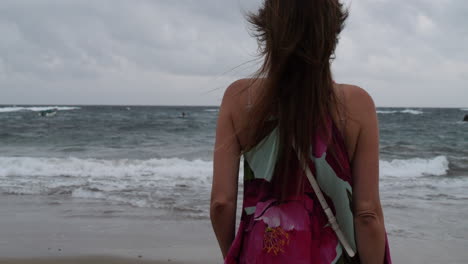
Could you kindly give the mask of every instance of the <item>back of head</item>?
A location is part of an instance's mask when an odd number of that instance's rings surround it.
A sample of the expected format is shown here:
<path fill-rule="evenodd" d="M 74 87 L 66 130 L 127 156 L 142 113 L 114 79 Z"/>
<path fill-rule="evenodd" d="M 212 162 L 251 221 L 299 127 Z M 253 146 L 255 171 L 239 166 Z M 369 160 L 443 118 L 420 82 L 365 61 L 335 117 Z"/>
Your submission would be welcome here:
<path fill-rule="evenodd" d="M 257 13 L 249 15 L 249 22 L 253 25 L 254 31 L 253 35 L 257 38 L 261 53 L 264 57 L 264 61 L 256 79 L 262 83 L 262 90 L 252 109 L 249 122 L 250 133 L 247 151 L 260 142 L 266 131 L 272 128 L 271 117 L 275 117 L 273 123 L 279 130 L 279 142 L 280 150 L 275 172 L 279 181 L 287 181 L 287 173 L 291 168 L 291 161 L 297 156 L 292 148 L 293 142 L 304 160 L 311 155 L 311 145 L 320 129 L 327 129 L 327 119 L 333 111 L 337 109 L 337 100 L 334 91 L 330 65 L 338 40 L 338 35 L 342 31 L 347 14 L 339 0 L 265 0 L 262 6 Z"/>

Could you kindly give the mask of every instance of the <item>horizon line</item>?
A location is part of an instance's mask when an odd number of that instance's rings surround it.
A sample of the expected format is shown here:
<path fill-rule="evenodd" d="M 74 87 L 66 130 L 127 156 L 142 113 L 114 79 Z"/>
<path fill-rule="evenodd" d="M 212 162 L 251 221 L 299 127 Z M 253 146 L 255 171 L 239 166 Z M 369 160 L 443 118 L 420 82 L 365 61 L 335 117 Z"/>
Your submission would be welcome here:
<path fill-rule="evenodd" d="M 202 107 L 219 108 L 221 105 L 184 105 L 156 104 L 53 104 L 55 103 L 49 104 L 6 104 L 0 103 L 0 107 L 13 107 L 36 106 L 40 107 L 51 106 L 110 106 L 109 107 L 113 106 L 136 107 Z M 376 106 L 376 108 L 435 108 L 442 108 L 451 109 L 468 108 L 468 106 L 449 106 L 451 107 L 443 106 Z"/>

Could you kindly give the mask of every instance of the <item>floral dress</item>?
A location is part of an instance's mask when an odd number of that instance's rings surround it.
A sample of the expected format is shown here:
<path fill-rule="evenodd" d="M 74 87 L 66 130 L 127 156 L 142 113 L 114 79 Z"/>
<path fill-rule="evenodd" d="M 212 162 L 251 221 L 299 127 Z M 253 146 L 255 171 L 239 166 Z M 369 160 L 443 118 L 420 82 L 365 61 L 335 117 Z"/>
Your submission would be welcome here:
<path fill-rule="evenodd" d="M 274 167 L 278 152 L 278 132 L 276 128 L 250 151 L 244 154 L 244 195 L 242 215 L 237 234 L 225 260 L 225 264 L 274 264 L 278 263 L 305 264 L 317 264 L 354 263 L 346 255 L 334 232 L 330 226 L 310 184 L 306 184 L 304 192 L 281 202 L 276 199 L 278 187 L 272 180 Z M 356 251 L 353 216 L 352 209 L 352 181 L 350 165 L 343 139 L 337 127 L 330 120 L 331 132 L 331 140 L 325 140 L 319 135 L 316 139 L 313 148 L 313 153 L 308 165 L 315 176 L 328 203 L 335 215 L 342 230 L 352 247 Z M 302 169 L 298 165 L 292 172 L 298 177 L 306 177 Z M 385 263 L 391 264 L 389 249 L 387 241 Z M 334 157 L 329 153 L 330 145 L 326 145 L 325 141 L 333 143 Z"/>

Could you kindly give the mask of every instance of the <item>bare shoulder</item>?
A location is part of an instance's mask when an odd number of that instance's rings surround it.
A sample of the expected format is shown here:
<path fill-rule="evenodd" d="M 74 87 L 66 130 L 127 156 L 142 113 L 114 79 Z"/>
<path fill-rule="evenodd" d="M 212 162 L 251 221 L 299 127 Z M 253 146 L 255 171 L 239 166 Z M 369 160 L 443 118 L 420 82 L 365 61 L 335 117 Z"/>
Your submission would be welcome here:
<path fill-rule="evenodd" d="M 342 84 L 342 89 L 346 99 L 347 104 L 352 108 L 356 110 L 374 110 L 375 108 L 375 104 L 373 99 L 369 93 L 364 89 L 356 85 Z"/>
<path fill-rule="evenodd" d="M 342 94 L 343 99 L 342 102 L 344 102 L 348 115 L 350 115 L 351 119 L 360 122 L 365 121 L 369 116 L 376 115 L 376 109 L 374 101 L 370 94 L 364 89 L 360 87 L 355 85 L 345 84 L 338 84 L 338 89 Z"/>
<path fill-rule="evenodd" d="M 353 161 L 358 144 L 358 139 L 361 132 L 370 127 L 376 127 L 377 117 L 374 101 L 368 92 L 359 86 L 346 84 L 336 84 L 338 98 L 344 108 L 345 115 L 343 117 L 345 124 L 342 130 L 345 137 L 345 142 L 350 160 Z"/>
<path fill-rule="evenodd" d="M 255 94 L 255 89 L 258 85 L 254 79 L 241 79 L 236 81 L 229 85 L 224 94 L 223 101 L 220 112 L 230 116 L 229 117 L 237 134 L 239 143 L 243 146 L 245 146 L 246 138 L 246 133 L 248 125 L 249 107 L 248 108 L 249 103 L 253 102 Z"/>
<path fill-rule="evenodd" d="M 239 115 L 242 115 L 244 111 L 241 110 L 247 107 L 242 107 L 247 105 L 249 99 L 247 98 L 250 96 L 248 92 L 248 88 L 252 87 L 254 83 L 254 79 L 240 79 L 235 81 L 229 85 L 224 93 L 223 100 L 221 108 L 225 111 L 227 110 L 233 113 L 235 119 L 239 118 Z"/>
<path fill-rule="evenodd" d="M 227 88 L 224 94 L 223 101 L 225 100 L 229 101 L 238 100 L 240 96 L 244 93 L 247 87 L 252 83 L 251 79 L 239 79 L 230 84 Z"/>

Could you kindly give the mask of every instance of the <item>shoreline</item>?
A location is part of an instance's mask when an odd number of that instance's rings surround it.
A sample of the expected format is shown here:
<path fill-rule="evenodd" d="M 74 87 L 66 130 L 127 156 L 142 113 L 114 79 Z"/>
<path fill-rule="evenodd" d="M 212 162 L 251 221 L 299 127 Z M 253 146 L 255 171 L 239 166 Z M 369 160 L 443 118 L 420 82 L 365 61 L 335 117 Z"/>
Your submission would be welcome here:
<path fill-rule="evenodd" d="M 222 257 L 210 224 L 208 220 L 174 220 L 162 219 L 156 209 L 134 209 L 130 207 L 96 202 L 92 203 L 74 199 L 55 201 L 35 196 L 26 196 L 0 195 L 0 264 L 74 264 L 95 263 L 110 264 L 139 263 L 143 264 L 150 263 L 160 264 L 164 263 L 211 264 L 222 263 Z M 425 239 L 412 238 L 396 231 L 389 234 L 390 249 L 394 263 L 436 263 L 457 264 L 466 263 L 466 248 L 468 248 L 468 239 L 448 239 L 444 237 Z M 117 206 L 127 215 L 106 215 L 101 212 Z M 398 226 L 399 220 L 392 218 L 392 225 Z"/>
<path fill-rule="evenodd" d="M 153 209 L 141 210 L 126 206 L 121 206 L 102 203 L 86 203 L 81 200 L 69 199 L 61 201 L 53 201 L 35 196 L 2 196 L 0 198 L 0 263 L 50 263 L 46 261 L 58 261 L 53 263 L 82 263 L 97 256 L 110 261 L 105 263 L 134 263 L 133 260 L 143 263 L 150 260 L 159 263 L 184 263 L 205 264 L 222 262 L 222 258 L 209 222 L 193 220 L 181 220 L 177 221 L 161 219 L 160 214 Z M 101 214 L 106 210 L 113 209 L 117 206 L 122 211 L 129 211 L 127 215 L 116 216 Z M 87 263 L 96 263 L 91 261 Z"/>

